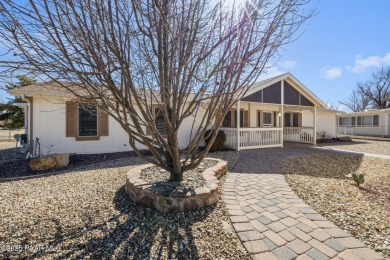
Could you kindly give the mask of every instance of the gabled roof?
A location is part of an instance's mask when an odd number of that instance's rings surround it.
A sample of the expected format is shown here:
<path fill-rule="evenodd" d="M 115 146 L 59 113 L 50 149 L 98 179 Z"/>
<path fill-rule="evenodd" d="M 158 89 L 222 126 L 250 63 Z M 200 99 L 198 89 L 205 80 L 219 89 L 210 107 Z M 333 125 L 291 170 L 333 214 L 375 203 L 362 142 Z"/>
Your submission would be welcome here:
<path fill-rule="evenodd" d="M 248 96 L 256 92 L 280 81 L 285 80 L 287 81 L 307 98 L 315 104 L 321 107 L 326 108 L 326 104 L 311 91 L 304 85 L 295 77 L 290 73 L 284 73 L 284 74 L 260 81 L 256 83 L 249 89 L 244 97 Z"/>

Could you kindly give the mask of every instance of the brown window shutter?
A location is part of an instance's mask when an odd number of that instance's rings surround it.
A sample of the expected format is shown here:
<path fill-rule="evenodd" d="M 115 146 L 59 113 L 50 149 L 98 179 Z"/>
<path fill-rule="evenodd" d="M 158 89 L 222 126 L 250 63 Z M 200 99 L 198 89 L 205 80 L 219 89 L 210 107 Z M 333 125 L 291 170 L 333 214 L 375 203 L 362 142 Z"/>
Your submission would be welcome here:
<path fill-rule="evenodd" d="M 302 113 L 298 113 L 298 127 L 302 127 Z"/>
<path fill-rule="evenodd" d="M 78 135 L 76 134 L 77 128 L 77 102 L 71 101 L 67 101 L 66 104 L 66 137 L 75 137 Z"/>
<path fill-rule="evenodd" d="M 277 127 L 277 113 L 275 112 L 273 112 L 273 119 L 272 117 L 273 121 L 273 125 L 272 123 L 273 127 Z"/>
<path fill-rule="evenodd" d="M 260 114 L 259 118 L 259 122 L 258 126 L 262 128 L 263 126 L 263 111 L 259 110 L 258 113 Z"/>
<path fill-rule="evenodd" d="M 100 111 L 99 114 L 99 128 L 100 136 L 108 136 L 109 134 L 109 117 L 108 113 L 104 112 L 105 111 Z"/>
<path fill-rule="evenodd" d="M 152 131 L 147 125 L 146 128 L 146 135 L 152 135 Z"/>
<path fill-rule="evenodd" d="M 244 125 L 243 123 L 244 127 L 249 127 L 249 114 L 248 110 L 244 110 Z"/>

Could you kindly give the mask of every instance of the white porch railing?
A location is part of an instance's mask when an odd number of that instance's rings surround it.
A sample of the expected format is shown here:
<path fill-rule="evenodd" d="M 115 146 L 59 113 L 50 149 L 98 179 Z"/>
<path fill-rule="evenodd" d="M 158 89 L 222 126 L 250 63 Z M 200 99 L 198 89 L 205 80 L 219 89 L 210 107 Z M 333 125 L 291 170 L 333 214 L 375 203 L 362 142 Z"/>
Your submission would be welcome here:
<path fill-rule="evenodd" d="M 240 128 L 240 142 L 239 149 L 253 149 L 257 148 L 278 147 L 282 147 L 282 128 Z M 225 133 L 227 138 L 226 145 L 231 147 L 237 149 L 237 129 L 233 128 L 221 128 Z"/>
<path fill-rule="evenodd" d="M 313 127 L 284 127 L 283 130 L 283 135 L 284 141 L 296 142 L 303 143 L 313 143 Z"/>

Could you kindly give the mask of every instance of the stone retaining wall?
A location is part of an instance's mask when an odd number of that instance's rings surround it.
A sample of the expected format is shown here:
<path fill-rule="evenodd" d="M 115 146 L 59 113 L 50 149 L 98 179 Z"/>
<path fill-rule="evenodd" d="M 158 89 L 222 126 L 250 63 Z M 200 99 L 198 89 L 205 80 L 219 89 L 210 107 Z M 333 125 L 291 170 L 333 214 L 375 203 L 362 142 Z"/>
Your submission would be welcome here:
<path fill-rule="evenodd" d="M 129 194 L 131 199 L 149 208 L 154 208 L 163 213 L 174 213 L 186 211 L 195 211 L 201 208 L 215 204 L 219 198 L 218 186 L 219 180 L 227 171 L 227 162 L 219 159 L 211 158 L 205 158 L 207 159 L 217 161 L 217 164 L 204 170 L 202 174 L 206 182 L 205 186 L 197 188 L 190 193 L 181 194 L 175 193 L 175 195 L 165 196 L 161 193 L 161 188 L 155 186 L 146 182 L 140 178 L 141 171 L 155 165 L 148 164 L 137 166 L 127 172 L 126 189 Z"/>

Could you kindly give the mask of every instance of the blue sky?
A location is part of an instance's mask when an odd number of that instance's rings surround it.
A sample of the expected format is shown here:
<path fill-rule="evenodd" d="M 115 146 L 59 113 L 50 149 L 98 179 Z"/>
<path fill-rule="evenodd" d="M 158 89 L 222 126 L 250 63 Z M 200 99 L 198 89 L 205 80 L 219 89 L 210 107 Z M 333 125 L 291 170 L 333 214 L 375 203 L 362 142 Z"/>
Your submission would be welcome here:
<path fill-rule="evenodd" d="M 268 76 L 272 76 L 289 71 L 325 102 L 335 104 L 339 101 L 344 100 L 349 96 L 358 81 L 364 81 L 370 78 L 371 74 L 383 66 L 390 66 L 390 17 L 388 13 L 390 9 L 390 0 L 325 0 L 319 1 L 313 0 L 310 7 L 317 8 L 318 14 L 302 27 L 305 31 L 301 37 L 281 51 L 279 62 L 269 70 Z M 0 92 L 0 101 L 4 99 L 4 92 Z M 347 110 L 344 106 L 340 105 L 339 110 Z"/>
<path fill-rule="evenodd" d="M 313 1 L 312 6 L 317 6 L 318 13 L 309 23 L 304 26 L 305 32 L 301 37 L 281 51 L 281 57 L 277 65 L 270 70 L 270 74 L 276 74 L 282 72 L 290 72 L 325 102 L 335 104 L 339 101 L 345 100 L 350 94 L 358 81 L 364 81 L 370 78 L 371 74 L 384 66 L 390 66 L 390 0 L 349 0 L 323 0 L 319 2 Z M 340 105 L 338 109 L 347 110 L 344 106 Z"/>

